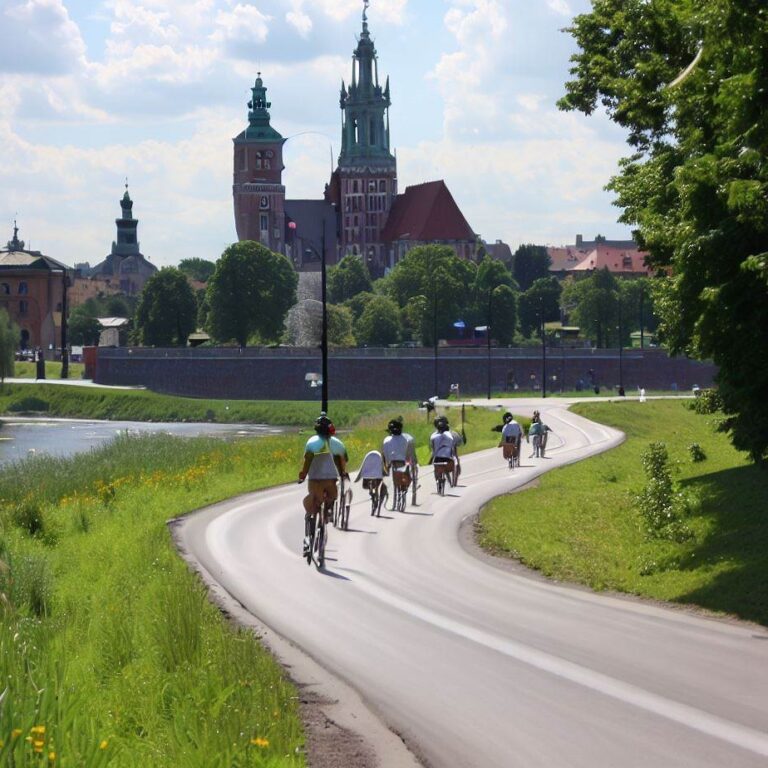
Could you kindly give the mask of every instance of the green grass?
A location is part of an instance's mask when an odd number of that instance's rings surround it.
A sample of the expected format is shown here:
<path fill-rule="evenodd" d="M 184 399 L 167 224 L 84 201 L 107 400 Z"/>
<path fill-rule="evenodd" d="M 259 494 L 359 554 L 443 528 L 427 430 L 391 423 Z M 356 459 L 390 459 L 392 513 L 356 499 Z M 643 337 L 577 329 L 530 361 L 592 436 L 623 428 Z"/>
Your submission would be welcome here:
<path fill-rule="evenodd" d="M 145 390 L 125 390 L 55 385 L 7 384 L 0 388 L 0 413 L 43 412 L 48 416 L 97 419 L 167 422 L 188 421 L 192 422 L 257 423 L 292 426 L 311 424 L 321 409 L 317 401 L 286 401 L 210 400 L 178 397 L 160 394 Z M 331 416 L 338 425 L 343 427 L 353 424 L 361 415 L 379 412 L 391 404 L 371 401 L 341 401 L 332 405 Z"/>
<path fill-rule="evenodd" d="M 14 367 L 15 369 L 12 378 L 24 378 L 35 379 L 36 375 L 36 362 L 15 362 Z M 56 379 L 60 379 L 61 375 L 61 363 L 54 361 L 46 361 L 45 370 L 46 374 L 46 378 Z M 82 379 L 84 374 L 84 364 L 69 362 L 69 379 Z"/>
<path fill-rule="evenodd" d="M 297 692 L 251 634 L 232 628 L 206 598 L 205 590 L 176 554 L 166 526 L 167 519 L 244 492 L 295 480 L 307 432 L 231 443 L 210 439 L 183 440 L 166 436 L 122 437 L 98 450 L 65 459 L 40 456 L 0 469 L 0 562 L 0 678 L 10 687 L 5 706 L 0 709 L 0 765 L 39 766 L 51 751 L 57 755 L 55 764 L 136 768 L 263 766 L 303 766 L 305 761 Z M 391 405 L 374 416 L 371 405 L 338 403 L 332 410 L 361 418 L 353 431 L 341 431 L 355 469 L 366 451 L 380 446 L 388 418 L 402 413 L 424 459 L 431 426 L 424 413 Z M 499 440 L 491 428 L 500 421 L 498 412 L 467 407 L 465 428 L 469 449 L 488 447 Z M 460 409 L 448 409 L 453 427 L 461 428 Z"/>
<path fill-rule="evenodd" d="M 641 404 L 632 402 L 579 404 L 573 410 L 591 419 L 623 430 L 628 438 L 623 445 L 607 453 L 543 476 L 538 488 L 496 499 L 481 512 L 479 542 L 491 551 L 515 558 L 553 578 L 582 583 L 598 590 L 611 589 L 658 599 L 695 605 L 768 625 L 768 518 L 766 512 L 768 473 L 750 463 L 746 454 L 735 451 L 725 436 L 714 430 L 714 417 L 696 415 L 681 402 L 658 401 Z M 651 442 L 660 440 L 667 443 L 675 479 L 690 501 L 691 511 L 685 522 L 695 537 L 683 543 L 647 538 L 631 497 L 646 484 L 639 456 Z M 691 443 L 700 443 L 708 459 L 694 463 L 688 450 Z"/>

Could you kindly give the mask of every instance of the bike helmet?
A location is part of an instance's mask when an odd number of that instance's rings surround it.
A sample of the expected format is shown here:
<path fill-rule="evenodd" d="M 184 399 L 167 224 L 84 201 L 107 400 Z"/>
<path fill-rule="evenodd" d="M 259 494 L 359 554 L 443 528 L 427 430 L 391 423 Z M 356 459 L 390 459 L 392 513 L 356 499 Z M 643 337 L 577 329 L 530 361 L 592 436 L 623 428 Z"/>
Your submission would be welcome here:
<path fill-rule="evenodd" d="M 444 415 L 434 420 L 434 425 L 437 430 L 441 432 L 449 431 L 449 424 L 447 419 Z"/>
<path fill-rule="evenodd" d="M 505 424 L 510 422 L 513 420 L 513 416 L 511 412 L 506 412 L 503 416 L 503 421 Z"/>
<path fill-rule="evenodd" d="M 403 423 L 401 419 L 393 419 L 388 422 L 387 429 L 390 435 L 401 435 L 403 428 Z"/>
<path fill-rule="evenodd" d="M 321 412 L 320 416 L 315 420 L 314 429 L 320 436 L 327 437 L 333 435 L 335 432 L 335 428 L 331 420 L 327 416 L 325 412 Z"/>

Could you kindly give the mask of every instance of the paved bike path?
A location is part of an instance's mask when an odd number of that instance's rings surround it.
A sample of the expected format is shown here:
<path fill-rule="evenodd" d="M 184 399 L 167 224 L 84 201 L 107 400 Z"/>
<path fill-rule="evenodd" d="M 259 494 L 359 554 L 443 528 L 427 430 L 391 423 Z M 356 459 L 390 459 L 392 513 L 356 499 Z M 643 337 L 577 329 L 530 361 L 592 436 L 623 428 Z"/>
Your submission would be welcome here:
<path fill-rule="evenodd" d="M 461 523 L 490 499 L 530 481 L 543 472 L 613 447 L 623 438 L 617 431 L 589 422 L 552 401 L 514 402 L 516 413 L 538 406 L 552 430 L 546 459 L 530 459 L 524 443 L 523 466 L 510 472 L 496 449 L 464 456 L 459 487 L 438 498 L 429 472 L 423 472 L 419 506 L 404 514 L 387 512 L 380 520 L 369 517 L 367 495 L 357 483 L 349 532 L 330 531 L 327 572 L 321 574 L 299 557 L 303 525 L 299 509 L 304 487 L 284 487 L 227 502 L 184 521 L 179 536 L 186 551 L 216 583 L 275 633 L 271 639 L 284 638 L 349 686 L 430 765 L 449 768 L 499 766 L 639 767 L 656 766 L 765 766 L 768 757 L 768 633 L 746 625 L 715 621 L 634 601 L 603 596 L 501 570 L 464 552 L 456 535 Z M 408 765 L 392 741 L 380 751 L 384 765 Z M 521 513 L 536 497 L 520 496 Z M 363 721 L 362 732 L 373 733 L 372 721 Z M 354 720 L 354 711 L 347 707 L 346 720 Z"/>

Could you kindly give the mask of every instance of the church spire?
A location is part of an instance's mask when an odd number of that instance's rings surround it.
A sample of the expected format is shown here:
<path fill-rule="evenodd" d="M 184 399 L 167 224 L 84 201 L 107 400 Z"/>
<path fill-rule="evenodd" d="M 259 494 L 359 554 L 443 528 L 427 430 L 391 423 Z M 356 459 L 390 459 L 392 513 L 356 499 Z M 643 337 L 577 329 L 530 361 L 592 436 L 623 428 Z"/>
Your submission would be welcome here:
<path fill-rule="evenodd" d="M 250 140 L 258 140 L 270 142 L 281 141 L 283 137 L 271 126 L 269 110 L 272 104 L 266 98 L 267 89 L 264 85 L 260 72 L 258 72 L 256 80 L 252 90 L 252 97 L 248 104 L 249 111 L 248 115 L 249 121 L 249 126 L 246 130 L 245 137 Z"/>
<path fill-rule="evenodd" d="M 12 240 L 8 241 L 7 246 L 9 251 L 23 251 L 25 246 L 25 242 L 23 240 L 19 240 L 18 235 L 18 228 L 16 219 L 14 219 L 13 237 Z"/>

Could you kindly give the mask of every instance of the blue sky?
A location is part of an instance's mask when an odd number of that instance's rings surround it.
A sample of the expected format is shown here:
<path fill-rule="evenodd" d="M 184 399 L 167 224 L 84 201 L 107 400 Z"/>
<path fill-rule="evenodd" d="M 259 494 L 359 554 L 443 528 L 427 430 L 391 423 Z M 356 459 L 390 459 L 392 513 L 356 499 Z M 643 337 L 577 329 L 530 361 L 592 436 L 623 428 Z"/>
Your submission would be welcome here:
<path fill-rule="evenodd" d="M 0 0 L 0 152 L 4 181 L 0 188 L 0 240 L 9 239 L 15 215 L 27 244 L 67 263 L 100 261 L 110 250 L 126 175 L 129 180 L 143 253 L 158 265 L 174 264 L 189 256 L 214 260 L 235 237 L 231 198 L 232 138 L 245 126 L 250 86 L 260 69 L 272 102 L 272 124 L 285 136 L 295 136 L 286 143 L 284 180 L 289 198 L 320 198 L 339 148 L 339 85 L 348 75 L 362 8 L 362 0 Z M 474 230 L 490 242 L 570 244 L 576 234 L 624 237 L 629 234 L 604 187 L 626 150 L 623 132 L 599 115 L 590 117 L 558 112 L 554 103 L 562 93 L 574 44 L 562 29 L 590 6 L 588 0 L 372 0 L 368 18 L 379 56 L 380 76 L 390 75 L 392 140 L 397 151 L 400 187 L 443 177 Z"/>

